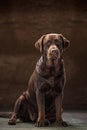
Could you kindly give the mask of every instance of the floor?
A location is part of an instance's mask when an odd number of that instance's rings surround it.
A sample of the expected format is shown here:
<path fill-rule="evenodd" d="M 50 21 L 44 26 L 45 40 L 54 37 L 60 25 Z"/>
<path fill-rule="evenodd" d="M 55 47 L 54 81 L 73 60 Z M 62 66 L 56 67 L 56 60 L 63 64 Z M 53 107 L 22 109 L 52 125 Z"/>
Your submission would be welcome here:
<path fill-rule="evenodd" d="M 44 130 L 44 129 L 47 130 L 87 130 L 87 112 L 83 111 L 85 112 L 68 112 L 70 111 L 63 113 L 63 118 L 68 122 L 69 126 L 67 127 L 58 127 L 54 125 L 49 126 L 51 127 L 47 127 L 43 128 L 45 127 L 41 127 L 39 128 L 34 126 L 34 124 L 28 123 L 18 123 L 14 126 L 12 126 L 8 125 L 8 119 L 4 118 L 0 118 L 0 130 L 41 130 L 39 129 Z"/>

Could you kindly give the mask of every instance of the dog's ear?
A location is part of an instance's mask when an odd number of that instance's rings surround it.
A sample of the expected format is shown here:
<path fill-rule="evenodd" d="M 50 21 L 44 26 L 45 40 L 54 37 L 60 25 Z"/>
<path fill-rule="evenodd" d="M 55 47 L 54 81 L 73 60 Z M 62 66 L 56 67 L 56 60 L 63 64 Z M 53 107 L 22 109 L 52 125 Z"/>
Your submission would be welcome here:
<path fill-rule="evenodd" d="M 61 40 L 62 38 L 63 48 L 64 50 L 68 48 L 70 45 L 70 41 L 61 34 L 60 33 Z"/>
<path fill-rule="evenodd" d="M 43 52 L 43 41 L 45 37 L 45 35 L 44 35 L 40 37 L 40 40 L 39 38 L 37 42 L 36 40 L 35 47 L 39 50 L 41 51 L 39 52 Z"/>

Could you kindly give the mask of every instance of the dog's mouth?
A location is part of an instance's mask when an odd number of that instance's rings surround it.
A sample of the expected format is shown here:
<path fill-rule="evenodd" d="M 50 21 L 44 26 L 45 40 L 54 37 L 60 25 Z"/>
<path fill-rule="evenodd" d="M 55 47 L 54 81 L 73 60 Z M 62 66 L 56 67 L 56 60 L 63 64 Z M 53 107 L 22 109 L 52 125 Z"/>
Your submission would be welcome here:
<path fill-rule="evenodd" d="M 59 56 L 55 54 L 51 54 L 51 59 L 52 59 L 56 60 L 58 57 Z"/>
<path fill-rule="evenodd" d="M 47 52 L 47 58 L 51 60 L 56 60 L 60 58 L 60 50 L 54 45 L 52 46 L 50 46 Z"/>
<path fill-rule="evenodd" d="M 50 55 L 51 59 L 55 60 L 59 58 L 59 54 L 57 50 L 53 50 L 55 51 L 51 51 Z"/>

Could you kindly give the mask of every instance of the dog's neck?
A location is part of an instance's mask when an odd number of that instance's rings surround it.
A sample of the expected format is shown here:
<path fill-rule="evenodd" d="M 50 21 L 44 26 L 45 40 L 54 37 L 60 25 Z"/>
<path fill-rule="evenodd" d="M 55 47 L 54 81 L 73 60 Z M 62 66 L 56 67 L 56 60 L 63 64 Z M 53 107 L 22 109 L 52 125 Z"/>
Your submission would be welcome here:
<path fill-rule="evenodd" d="M 49 68 L 57 68 L 59 63 L 59 60 L 58 59 L 54 60 L 48 59 L 46 61 L 46 67 Z"/>
<path fill-rule="evenodd" d="M 57 75 L 60 69 L 61 64 L 60 66 L 61 62 L 62 64 L 62 59 L 53 60 L 52 62 L 52 60 L 48 60 L 46 57 L 42 56 L 41 57 L 37 63 L 36 68 L 37 72 L 42 75 Z"/>

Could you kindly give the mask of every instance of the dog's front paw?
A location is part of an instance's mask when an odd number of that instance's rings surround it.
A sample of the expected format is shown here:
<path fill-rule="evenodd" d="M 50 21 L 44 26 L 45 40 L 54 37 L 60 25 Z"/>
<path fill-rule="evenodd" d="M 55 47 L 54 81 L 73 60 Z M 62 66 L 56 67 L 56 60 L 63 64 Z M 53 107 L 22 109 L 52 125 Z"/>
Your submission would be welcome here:
<path fill-rule="evenodd" d="M 66 127 L 68 126 L 67 122 L 63 121 L 63 120 L 59 121 L 56 121 L 57 126 L 61 126 Z"/>
<path fill-rule="evenodd" d="M 8 122 L 9 125 L 16 125 L 16 121 L 10 119 Z"/>
<path fill-rule="evenodd" d="M 35 125 L 36 127 L 40 127 L 49 126 L 50 124 L 49 120 L 45 119 L 45 121 L 41 120 L 36 122 Z"/>

